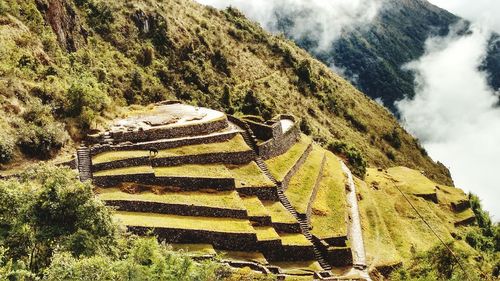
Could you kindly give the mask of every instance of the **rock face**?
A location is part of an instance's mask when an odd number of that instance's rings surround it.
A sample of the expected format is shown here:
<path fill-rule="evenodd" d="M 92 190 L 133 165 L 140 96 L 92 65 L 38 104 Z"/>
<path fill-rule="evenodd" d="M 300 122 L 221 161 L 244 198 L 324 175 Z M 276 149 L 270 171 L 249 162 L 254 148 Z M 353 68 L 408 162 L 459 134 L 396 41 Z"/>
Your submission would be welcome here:
<path fill-rule="evenodd" d="M 61 0 L 51 0 L 47 1 L 37 0 L 37 6 L 44 16 L 46 20 L 50 25 L 57 36 L 58 41 L 62 48 L 66 49 L 69 52 L 74 52 L 85 42 L 87 34 L 86 30 L 81 26 L 78 15 L 73 7 L 68 2 Z"/>

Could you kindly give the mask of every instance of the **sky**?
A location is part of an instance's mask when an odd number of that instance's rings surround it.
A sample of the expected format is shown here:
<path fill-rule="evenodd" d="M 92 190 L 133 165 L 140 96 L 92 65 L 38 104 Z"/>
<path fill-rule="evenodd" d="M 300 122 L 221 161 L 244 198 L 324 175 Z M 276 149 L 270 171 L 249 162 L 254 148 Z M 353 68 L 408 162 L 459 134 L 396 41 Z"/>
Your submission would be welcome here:
<path fill-rule="evenodd" d="M 500 218 L 500 182 L 497 175 L 500 170 L 500 108 L 494 108 L 498 98 L 494 92 L 487 84 L 487 74 L 478 70 L 487 52 L 487 43 L 493 30 L 500 33 L 500 18 L 495 15 L 500 14 L 500 0 L 431 0 L 432 3 L 472 22 L 471 34 L 458 36 L 453 32 L 445 37 L 428 38 L 426 42 L 426 53 L 416 61 L 410 62 L 403 67 L 414 71 L 416 75 L 416 96 L 410 100 L 403 100 L 397 104 L 404 126 L 421 140 L 432 158 L 445 164 L 450 170 L 456 186 L 479 195 L 485 209 L 489 211 L 497 222 Z"/>
<path fill-rule="evenodd" d="M 484 206 L 497 221 L 500 219 L 500 204 L 496 204 L 500 196 L 500 181 L 495 177 L 500 170 L 500 109 L 495 109 L 494 105 L 497 100 L 494 91 L 487 86 L 486 73 L 477 70 L 486 53 L 487 43 L 492 31 L 500 32 L 500 0 L 431 0 L 430 2 L 470 21 L 472 25 L 470 34 L 459 36 L 452 32 L 447 37 L 427 38 L 425 55 L 415 61 L 407 63 L 404 68 L 414 71 L 416 78 L 416 96 L 412 99 L 404 99 L 397 104 L 403 125 L 419 139 L 434 160 L 442 162 L 450 169 L 456 186 L 479 195 Z M 266 29 L 272 32 L 280 32 L 276 25 L 275 9 L 285 9 L 286 13 L 299 15 L 291 34 L 294 39 L 299 39 L 305 34 L 311 34 L 320 42 L 317 51 L 325 49 L 346 30 L 369 25 L 383 6 L 383 0 L 251 0 L 197 0 L 198 2 L 220 8 L 234 6 L 244 12 L 246 16 L 258 22 Z M 332 69 L 337 72 L 344 71 L 332 65 Z"/>

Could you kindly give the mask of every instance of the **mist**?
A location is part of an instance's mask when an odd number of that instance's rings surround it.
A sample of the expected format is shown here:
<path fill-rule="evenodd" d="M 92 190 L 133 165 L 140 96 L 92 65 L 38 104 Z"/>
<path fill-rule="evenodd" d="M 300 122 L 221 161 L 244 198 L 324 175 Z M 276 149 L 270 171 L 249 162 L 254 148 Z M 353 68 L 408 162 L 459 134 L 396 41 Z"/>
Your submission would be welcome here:
<path fill-rule="evenodd" d="M 414 98 L 400 101 L 396 105 L 400 112 L 404 126 L 420 139 L 432 158 L 443 162 L 450 170 L 456 186 L 479 195 L 485 209 L 498 220 L 500 213 L 500 207 L 497 202 L 500 197 L 500 184 L 497 176 L 500 166 L 500 110 L 494 106 L 498 101 L 496 94 L 487 84 L 487 73 L 478 70 L 486 55 L 487 45 L 491 35 L 491 27 L 475 21 L 471 26 L 469 34 L 460 36 L 453 31 L 446 37 L 434 37 L 426 40 L 426 53 L 418 60 L 409 63 L 404 67 L 415 72 L 416 78 L 416 94 Z"/>
<path fill-rule="evenodd" d="M 215 7 L 221 9 L 231 6 L 239 9 L 249 18 L 261 24 L 264 29 L 276 33 L 284 32 L 280 28 L 278 22 L 280 18 L 289 17 L 293 17 L 294 21 L 292 26 L 287 30 L 290 37 L 295 40 L 300 40 L 307 36 L 311 39 L 318 42 L 316 51 L 321 52 L 329 49 L 334 41 L 339 38 L 342 33 L 354 28 L 361 28 L 368 25 L 377 15 L 379 10 L 382 6 L 382 0 L 332 0 L 328 1 L 316 0 L 278 0 L 274 1 L 258 0 L 196 0 L 197 2 Z"/>

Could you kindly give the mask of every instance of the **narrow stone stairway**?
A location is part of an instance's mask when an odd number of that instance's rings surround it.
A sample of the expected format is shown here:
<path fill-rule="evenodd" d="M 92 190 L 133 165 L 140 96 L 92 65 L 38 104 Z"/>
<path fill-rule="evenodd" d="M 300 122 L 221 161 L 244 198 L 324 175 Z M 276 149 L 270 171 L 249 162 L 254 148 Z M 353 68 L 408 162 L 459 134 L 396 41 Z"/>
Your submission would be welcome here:
<path fill-rule="evenodd" d="M 78 167 L 80 181 L 82 181 L 83 182 L 92 178 L 91 167 L 90 149 L 88 147 L 84 146 L 80 146 L 77 151 Z"/>

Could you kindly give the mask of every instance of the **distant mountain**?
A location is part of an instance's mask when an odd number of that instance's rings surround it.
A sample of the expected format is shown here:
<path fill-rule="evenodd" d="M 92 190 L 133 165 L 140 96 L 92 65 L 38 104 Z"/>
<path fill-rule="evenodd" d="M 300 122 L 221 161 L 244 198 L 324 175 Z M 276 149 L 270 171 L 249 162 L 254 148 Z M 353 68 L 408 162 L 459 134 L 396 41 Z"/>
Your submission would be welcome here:
<path fill-rule="evenodd" d="M 414 93 L 414 75 L 410 72 L 402 69 L 403 65 L 422 56 L 425 50 L 425 41 L 430 36 L 444 36 L 448 34 L 450 26 L 462 19 L 424 0 L 386 0 L 385 4 L 371 24 L 345 32 L 339 39 L 334 42 L 329 50 L 320 52 L 316 51 L 318 43 L 314 38 L 308 36 L 295 40 L 298 45 L 308 50 L 320 60 L 328 65 L 332 65 L 343 70 L 343 74 L 356 86 L 362 91 L 373 98 L 382 100 L 386 106 L 395 112 L 394 102 L 405 97 L 412 97 Z M 500 41 L 491 38 L 489 55 L 485 60 L 483 68 L 490 73 L 490 84 L 496 89 L 500 89 L 500 75 L 491 75 L 500 71 Z M 285 31 L 285 35 L 289 35 L 294 23 L 294 15 L 277 11 L 279 30 Z"/>

